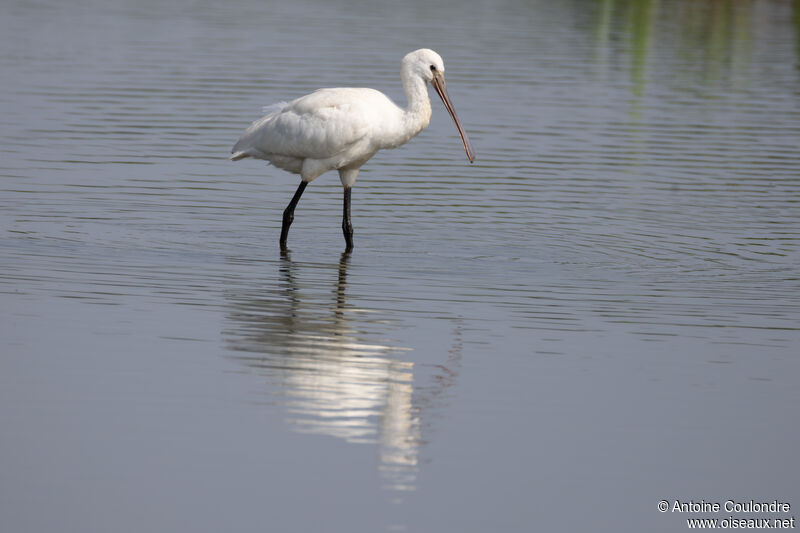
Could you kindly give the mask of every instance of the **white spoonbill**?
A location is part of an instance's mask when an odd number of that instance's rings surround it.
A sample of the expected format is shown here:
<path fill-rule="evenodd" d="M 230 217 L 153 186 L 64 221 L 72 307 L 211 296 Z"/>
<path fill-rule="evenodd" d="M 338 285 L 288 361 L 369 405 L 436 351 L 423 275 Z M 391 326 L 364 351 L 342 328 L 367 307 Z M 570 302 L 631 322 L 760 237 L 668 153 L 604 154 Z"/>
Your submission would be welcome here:
<path fill-rule="evenodd" d="M 401 64 L 401 79 L 408 102 L 407 109 L 400 108 L 381 92 L 368 88 L 331 88 L 321 89 L 290 102 L 280 104 L 276 110 L 251 124 L 232 149 L 231 159 L 235 161 L 248 157 L 263 159 L 277 167 L 300 175 L 302 181 L 283 214 L 280 246 L 285 249 L 289 229 L 294 217 L 294 210 L 307 184 L 328 170 L 337 169 L 344 189 L 343 229 L 347 252 L 353 249 L 353 230 L 350 218 L 351 189 L 356 180 L 360 167 L 380 149 L 395 148 L 407 142 L 428 126 L 432 114 L 426 83 L 431 82 L 455 123 L 470 162 L 475 161 L 474 151 L 449 98 L 445 84 L 443 59 L 431 49 L 421 49 L 405 55 Z"/>

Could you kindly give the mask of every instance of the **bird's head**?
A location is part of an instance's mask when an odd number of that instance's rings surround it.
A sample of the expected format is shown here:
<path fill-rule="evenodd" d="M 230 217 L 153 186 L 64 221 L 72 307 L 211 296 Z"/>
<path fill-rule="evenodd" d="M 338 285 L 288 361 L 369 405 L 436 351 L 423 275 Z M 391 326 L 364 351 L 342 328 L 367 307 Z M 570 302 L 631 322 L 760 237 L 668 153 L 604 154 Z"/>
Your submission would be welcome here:
<path fill-rule="evenodd" d="M 422 78 L 426 81 L 432 83 L 437 72 L 443 75 L 444 71 L 444 66 L 442 58 L 435 51 L 428 49 L 420 49 L 406 55 L 402 61 L 403 69 Z"/>

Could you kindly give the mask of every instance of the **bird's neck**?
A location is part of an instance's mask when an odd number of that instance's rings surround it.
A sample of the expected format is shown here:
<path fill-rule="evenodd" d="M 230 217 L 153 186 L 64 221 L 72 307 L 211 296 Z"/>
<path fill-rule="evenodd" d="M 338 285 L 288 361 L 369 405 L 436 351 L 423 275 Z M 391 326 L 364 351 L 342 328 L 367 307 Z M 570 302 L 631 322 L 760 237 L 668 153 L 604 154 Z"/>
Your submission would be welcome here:
<path fill-rule="evenodd" d="M 431 115 L 431 105 L 426 84 L 424 80 L 418 76 L 403 74 L 403 87 L 407 98 L 408 104 L 404 112 L 403 123 L 412 137 L 429 125 Z"/>

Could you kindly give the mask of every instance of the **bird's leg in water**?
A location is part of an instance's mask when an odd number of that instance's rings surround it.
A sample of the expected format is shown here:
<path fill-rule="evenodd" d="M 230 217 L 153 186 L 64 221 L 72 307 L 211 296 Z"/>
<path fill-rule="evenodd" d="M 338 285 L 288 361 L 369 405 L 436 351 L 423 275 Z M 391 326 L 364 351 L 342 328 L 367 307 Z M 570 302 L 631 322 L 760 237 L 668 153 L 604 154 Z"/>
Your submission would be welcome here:
<path fill-rule="evenodd" d="M 294 210 L 308 183 L 302 180 L 292 199 L 286 209 L 284 210 L 280 240 L 280 245 L 282 249 L 285 249 L 288 235 L 289 228 L 293 221 L 294 217 Z"/>
<path fill-rule="evenodd" d="M 353 249 L 353 228 L 351 222 L 350 210 L 351 200 L 351 187 L 345 187 L 344 190 L 343 216 L 342 227 L 346 244 L 346 251 L 348 252 Z"/>

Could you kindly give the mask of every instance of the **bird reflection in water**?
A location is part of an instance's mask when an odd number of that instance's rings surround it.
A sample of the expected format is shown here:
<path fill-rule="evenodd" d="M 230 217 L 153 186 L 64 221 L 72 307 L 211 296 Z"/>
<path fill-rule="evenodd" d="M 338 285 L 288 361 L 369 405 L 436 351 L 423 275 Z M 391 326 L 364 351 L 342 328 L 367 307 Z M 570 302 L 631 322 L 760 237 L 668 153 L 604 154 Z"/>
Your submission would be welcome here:
<path fill-rule="evenodd" d="M 347 305 L 347 273 L 350 255 L 347 251 L 341 255 L 332 295 L 328 276 L 331 264 L 293 263 L 289 250 L 281 253 L 279 284 L 256 294 L 231 294 L 230 328 L 226 332 L 228 345 L 238 354 L 232 357 L 266 380 L 268 401 L 285 405 L 293 429 L 301 432 L 334 436 L 353 443 L 377 443 L 381 474 L 386 488 L 401 491 L 415 489 L 421 431 L 419 408 L 414 405 L 414 363 L 400 358 L 407 349 L 385 342 L 368 340 L 385 337 L 388 326 L 375 312 Z"/>

